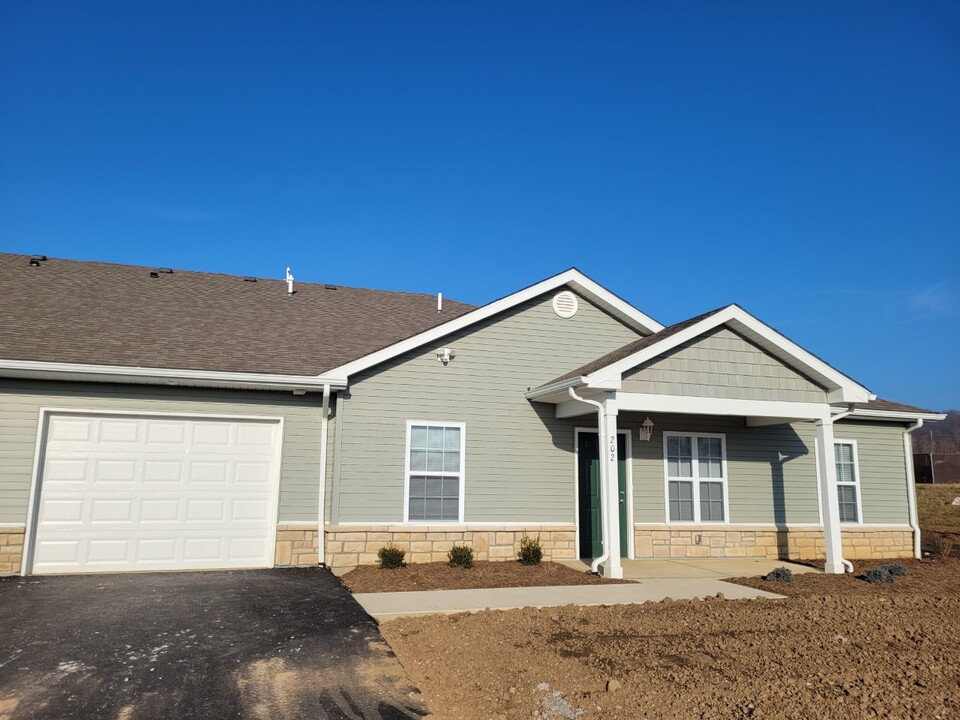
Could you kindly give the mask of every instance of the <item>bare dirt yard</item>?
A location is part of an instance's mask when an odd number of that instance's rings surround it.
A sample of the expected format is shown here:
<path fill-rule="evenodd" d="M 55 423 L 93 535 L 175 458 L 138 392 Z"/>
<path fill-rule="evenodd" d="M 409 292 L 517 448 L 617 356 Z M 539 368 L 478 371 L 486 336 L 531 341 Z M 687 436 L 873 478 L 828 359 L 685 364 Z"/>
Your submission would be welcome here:
<path fill-rule="evenodd" d="M 905 561 L 911 575 L 890 585 L 871 585 L 856 577 L 803 575 L 790 584 L 742 581 L 790 596 L 783 600 L 745 600 L 671 601 L 619 607 L 533 609 L 400 619 L 383 624 L 381 629 L 436 717 L 446 720 L 619 718 L 633 720 L 672 718 L 960 718 L 960 560 Z M 859 575 L 871 566 L 858 564 Z"/>
<path fill-rule="evenodd" d="M 917 508 L 922 531 L 921 535 L 924 552 L 929 553 L 934 556 L 946 553 L 954 557 L 960 557 L 960 505 L 952 505 L 953 500 L 960 496 L 960 484 L 918 484 L 916 488 L 917 492 Z"/>
<path fill-rule="evenodd" d="M 624 581 L 606 579 L 552 562 L 544 562 L 538 565 L 523 565 L 516 561 L 477 561 L 472 568 L 451 567 L 447 562 L 412 564 L 398 569 L 382 569 L 378 566 L 360 566 L 342 576 L 341 581 L 352 593 L 390 592 L 515 587 L 533 587 L 617 583 Z"/>

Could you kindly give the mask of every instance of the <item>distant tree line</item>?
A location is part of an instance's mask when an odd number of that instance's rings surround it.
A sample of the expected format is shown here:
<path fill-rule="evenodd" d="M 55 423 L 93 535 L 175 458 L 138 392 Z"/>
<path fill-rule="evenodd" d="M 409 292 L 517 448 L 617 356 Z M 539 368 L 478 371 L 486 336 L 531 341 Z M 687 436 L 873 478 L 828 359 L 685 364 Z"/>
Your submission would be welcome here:
<path fill-rule="evenodd" d="M 960 453 L 960 410 L 948 410 L 946 419 L 942 421 L 928 422 L 912 434 L 913 442 L 913 449 L 915 453 L 924 453 L 945 454 Z"/>

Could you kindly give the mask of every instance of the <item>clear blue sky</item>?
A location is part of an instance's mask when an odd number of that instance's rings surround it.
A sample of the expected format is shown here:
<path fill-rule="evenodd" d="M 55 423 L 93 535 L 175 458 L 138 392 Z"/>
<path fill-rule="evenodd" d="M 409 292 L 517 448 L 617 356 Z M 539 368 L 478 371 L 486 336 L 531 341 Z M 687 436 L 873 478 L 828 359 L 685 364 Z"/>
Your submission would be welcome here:
<path fill-rule="evenodd" d="M 473 2 L 74 2 L 5 0 L 0 12 L 0 250 L 279 277 L 288 263 L 299 280 L 432 292 L 481 304 L 574 264 L 666 325 L 734 301 L 885 397 L 940 409 L 960 404 L 960 4 L 950 1 L 809 3 Z"/>

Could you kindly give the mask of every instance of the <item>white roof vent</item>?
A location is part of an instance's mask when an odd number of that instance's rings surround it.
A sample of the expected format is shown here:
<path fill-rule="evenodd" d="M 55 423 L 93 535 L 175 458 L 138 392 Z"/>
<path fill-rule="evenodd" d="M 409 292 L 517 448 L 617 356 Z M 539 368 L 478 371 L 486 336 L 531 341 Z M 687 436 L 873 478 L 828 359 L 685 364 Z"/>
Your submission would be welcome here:
<path fill-rule="evenodd" d="M 558 293 L 553 297 L 552 306 L 554 311 L 560 318 L 569 318 L 574 316 L 578 310 L 579 305 L 577 297 L 573 292 L 564 290 Z"/>

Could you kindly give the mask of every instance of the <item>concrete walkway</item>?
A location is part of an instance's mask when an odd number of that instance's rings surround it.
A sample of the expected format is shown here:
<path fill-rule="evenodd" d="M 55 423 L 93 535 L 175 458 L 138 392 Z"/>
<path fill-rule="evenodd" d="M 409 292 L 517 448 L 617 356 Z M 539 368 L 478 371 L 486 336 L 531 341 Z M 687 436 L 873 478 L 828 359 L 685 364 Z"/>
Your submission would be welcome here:
<path fill-rule="evenodd" d="M 652 579 L 624 584 L 483 589 L 355 594 L 354 599 L 372 616 L 381 622 L 401 617 L 434 614 L 447 614 L 495 609 L 505 610 L 526 607 L 553 607 L 573 604 L 586 606 L 632 604 L 661 600 L 665 598 L 684 599 L 713 597 L 720 593 L 728 599 L 778 598 L 782 596 L 711 578 L 687 578 Z"/>

